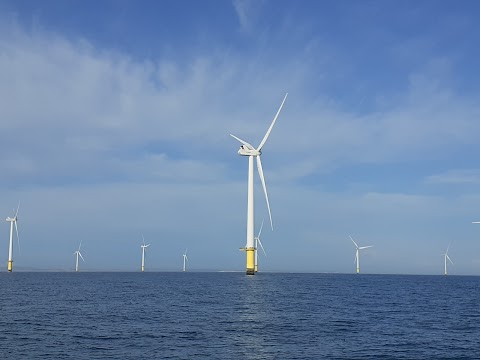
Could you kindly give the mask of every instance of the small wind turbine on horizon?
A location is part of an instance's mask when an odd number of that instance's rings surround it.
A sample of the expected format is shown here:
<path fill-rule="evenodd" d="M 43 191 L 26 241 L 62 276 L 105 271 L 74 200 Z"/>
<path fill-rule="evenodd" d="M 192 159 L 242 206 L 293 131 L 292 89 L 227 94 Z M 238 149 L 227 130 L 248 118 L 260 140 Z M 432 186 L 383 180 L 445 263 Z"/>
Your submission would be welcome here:
<path fill-rule="evenodd" d="M 354 244 L 356 248 L 356 253 L 354 263 L 356 263 L 356 273 L 359 274 L 360 272 L 359 255 L 359 251 L 365 249 L 373 247 L 374 246 L 365 246 L 359 247 L 357 244 L 350 235 L 349 236 L 351 240 Z"/>
<path fill-rule="evenodd" d="M 78 250 L 74 252 L 74 255 L 76 255 L 76 261 L 75 272 L 78 272 L 79 270 L 79 256 L 85 263 L 85 261 L 80 251 L 81 246 L 82 242 L 82 240 L 79 245 L 79 246 Z"/>
<path fill-rule="evenodd" d="M 187 252 L 188 249 L 186 249 L 184 254 L 183 255 L 183 272 L 186 272 L 186 262 L 188 261 Z"/>
<path fill-rule="evenodd" d="M 449 248 L 451 244 L 449 244 L 445 253 L 444 255 L 443 253 L 444 259 L 444 275 L 448 275 L 447 268 L 447 258 L 453 266 L 453 263 L 449 256 L 448 255 Z"/>
<path fill-rule="evenodd" d="M 287 92 L 273 120 L 264 137 L 258 147 L 256 148 L 249 143 L 231 134 L 230 135 L 241 143 L 240 149 L 238 150 L 238 154 L 242 156 L 248 156 L 248 180 L 247 213 L 247 238 L 246 245 L 244 249 L 246 252 L 246 275 L 255 275 L 255 252 L 254 229 L 254 159 L 256 159 L 258 171 L 263 188 L 267 205 L 271 227 L 273 231 L 273 225 L 267 191 L 263 171 L 261 160 L 262 149 L 269 136 L 272 129 L 281 111 L 288 94 Z"/>
<path fill-rule="evenodd" d="M 17 224 L 20 201 L 19 201 L 15 215 L 12 217 L 7 217 L 5 221 L 10 222 L 10 228 L 9 249 L 9 254 L 7 268 L 8 272 L 12 272 L 13 268 L 13 227 L 15 226 L 16 233 L 17 237 L 18 247 L 20 249 L 19 237 Z"/>
<path fill-rule="evenodd" d="M 151 244 L 147 244 L 146 246 L 144 239 L 143 234 L 142 236 L 143 244 L 141 245 L 142 251 L 142 258 L 141 267 L 141 271 L 144 272 L 145 264 L 145 249 Z"/>
<path fill-rule="evenodd" d="M 262 220 L 262 223 L 258 234 L 255 238 L 255 272 L 258 272 L 258 244 L 262 248 L 264 255 L 267 256 L 263 246 L 260 239 L 260 236 L 263 228 L 264 220 Z"/>

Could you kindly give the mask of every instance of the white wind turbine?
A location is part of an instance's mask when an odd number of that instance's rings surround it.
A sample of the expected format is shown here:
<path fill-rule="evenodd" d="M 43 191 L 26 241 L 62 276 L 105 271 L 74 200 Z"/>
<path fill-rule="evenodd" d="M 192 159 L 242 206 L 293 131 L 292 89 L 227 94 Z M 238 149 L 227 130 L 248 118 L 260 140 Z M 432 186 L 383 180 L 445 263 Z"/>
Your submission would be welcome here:
<path fill-rule="evenodd" d="M 144 272 L 145 264 L 145 249 L 151 244 L 147 244 L 146 246 L 144 239 L 143 235 L 142 234 L 143 244 L 142 246 L 141 244 L 142 252 L 142 258 L 141 267 L 141 271 Z"/>
<path fill-rule="evenodd" d="M 272 231 L 273 229 L 273 225 L 267 192 L 263 171 L 261 160 L 262 149 L 269 136 L 272 129 L 276 121 L 288 95 L 287 92 L 273 120 L 264 137 L 258 147 L 254 148 L 251 144 L 231 134 L 230 135 L 241 143 L 240 149 L 238 150 L 238 154 L 242 156 L 248 156 L 248 184 L 247 217 L 247 240 L 245 249 L 246 253 L 246 271 L 247 275 L 254 275 L 255 271 L 254 251 L 255 253 L 254 235 L 254 157 L 257 161 L 257 167 L 264 192 L 266 200 Z"/>
<path fill-rule="evenodd" d="M 82 240 L 79 245 L 79 246 L 78 250 L 74 252 L 74 255 L 76 255 L 76 262 L 75 271 L 78 272 L 79 268 L 79 257 L 81 257 L 83 261 L 85 261 L 80 251 L 81 246 L 82 242 Z"/>
<path fill-rule="evenodd" d="M 443 254 L 444 258 L 444 275 L 448 275 L 447 268 L 447 258 L 453 266 L 453 263 L 449 256 L 448 255 L 448 251 L 451 244 L 448 245 L 450 246 L 448 246 L 445 254 Z"/>
<path fill-rule="evenodd" d="M 263 227 L 264 222 L 262 219 L 262 223 L 258 234 L 255 238 L 255 272 L 258 272 L 258 244 L 261 247 L 265 255 L 266 256 L 267 256 L 263 246 L 261 242 L 260 237 Z"/>
<path fill-rule="evenodd" d="M 350 235 L 349 236 L 351 240 L 354 244 L 356 248 L 356 253 L 354 263 L 356 263 L 356 273 L 359 274 L 360 272 L 359 255 L 359 251 L 365 249 L 373 247 L 374 246 L 365 246 L 359 247 L 357 244 Z"/>
<path fill-rule="evenodd" d="M 187 253 L 187 249 L 186 249 L 184 254 L 183 255 L 183 272 L 187 271 L 186 270 L 186 263 L 188 260 Z"/>
<path fill-rule="evenodd" d="M 15 226 L 19 250 L 20 248 L 19 238 L 18 231 L 17 222 L 20 203 L 20 201 L 19 201 L 16 212 L 14 216 L 15 217 L 7 217 L 5 221 L 10 222 L 10 229 L 9 248 L 9 252 L 8 263 L 7 268 L 8 272 L 12 272 L 13 268 L 13 227 Z"/>

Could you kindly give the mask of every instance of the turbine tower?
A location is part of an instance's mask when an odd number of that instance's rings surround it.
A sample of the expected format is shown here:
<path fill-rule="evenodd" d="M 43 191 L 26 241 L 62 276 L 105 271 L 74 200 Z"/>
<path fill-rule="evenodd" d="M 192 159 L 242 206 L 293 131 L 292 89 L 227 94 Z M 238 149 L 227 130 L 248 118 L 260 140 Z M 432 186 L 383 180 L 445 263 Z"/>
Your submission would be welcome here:
<path fill-rule="evenodd" d="M 10 228 L 9 249 L 9 254 L 7 268 L 8 272 L 12 272 L 13 268 L 13 228 L 15 227 L 17 237 L 18 245 L 19 249 L 20 247 L 17 223 L 18 215 L 18 214 L 20 202 L 19 201 L 15 215 L 12 217 L 7 217 L 5 221 L 10 222 Z"/>
<path fill-rule="evenodd" d="M 359 255 L 359 251 L 365 249 L 373 247 L 374 246 L 367 246 L 359 247 L 356 242 L 355 242 L 351 236 L 349 236 L 351 240 L 354 244 L 356 248 L 356 253 L 354 263 L 356 263 L 356 273 L 359 274 L 360 272 Z"/>
<path fill-rule="evenodd" d="M 76 255 L 76 261 L 75 272 L 78 272 L 79 270 L 79 256 L 81 257 L 83 261 L 85 261 L 80 251 L 81 246 L 82 242 L 82 240 L 79 245 L 79 246 L 78 250 L 74 252 L 74 255 Z"/>
<path fill-rule="evenodd" d="M 141 271 L 144 272 L 145 264 L 145 249 L 151 244 L 147 244 L 146 246 L 144 239 L 143 235 L 142 234 L 143 245 L 141 245 L 142 251 L 142 258 L 141 267 Z"/>
<path fill-rule="evenodd" d="M 288 95 L 287 92 L 273 120 L 264 137 L 258 147 L 254 148 L 251 144 L 231 134 L 230 135 L 241 143 L 240 149 L 238 150 L 238 154 L 242 156 L 248 156 L 248 180 L 247 215 L 247 239 L 245 248 L 246 254 L 246 275 L 255 275 L 255 263 L 254 222 L 254 157 L 257 161 L 257 167 L 264 192 L 266 200 L 271 226 L 273 231 L 273 225 L 269 203 L 262 165 L 261 160 L 262 148 L 267 140 Z"/>
<path fill-rule="evenodd" d="M 186 249 L 184 254 L 183 255 L 183 272 L 186 272 L 186 263 L 188 260 L 187 253 L 187 249 Z"/>
<path fill-rule="evenodd" d="M 263 246 L 261 242 L 260 237 L 263 227 L 264 222 L 262 219 L 262 223 L 258 234 L 255 238 L 255 272 L 258 272 L 258 244 L 261 247 L 265 255 L 266 256 L 267 256 Z"/>
<path fill-rule="evenodd" d="M 445 254 L 443 254 L 444 258 L 444 275 L 448 275 L 447 268 L 447 258 L 453 266 L 453 263 L 449 256 L 448 255 L 448 251 L 451 244 L 448 245 L 450 246 L 448 246 Z"/>

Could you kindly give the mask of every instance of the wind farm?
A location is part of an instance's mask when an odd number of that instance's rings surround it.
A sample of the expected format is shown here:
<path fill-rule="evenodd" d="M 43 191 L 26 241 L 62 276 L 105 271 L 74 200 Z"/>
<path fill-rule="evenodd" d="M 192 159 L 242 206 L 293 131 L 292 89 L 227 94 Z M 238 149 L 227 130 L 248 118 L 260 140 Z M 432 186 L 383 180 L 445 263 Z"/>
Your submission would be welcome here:
<path fill-rule="evenodd" d="M 477 359 L 480 346 L 480 165 L 476 156 L 480 151 L 480 81 L 478 44 L 480 1 L 277 1 L 273 0 L 179 1 L 32 1 L 0 0 L 0 209 L 3 216 L 0 240 L 1 357 L 17 359 L 167 359 Z"/>
<path fill-rule="evenodd" d="M 152 271 L 183 271 L 183 248 L 189 248 L 188 272 L 200 270 L 241 271 L 250 275 L 268 271 L 355 272 L 357 265 L 362 274 L 388 272 L 438 274 L 438 254 L 451 239 L 459 239 L 454 253 L 455 274 L 480 274 L 480 229 L 467 223 L 479 224 L 480 174 L 474 156 L 480 148 L 474 134 L 479 134 L 478 108 L 480 93 L 470 59 L 475 59 L 475 19 L 462 28 L 449 29 L 451 13 L 426 4 L 419 5 L 425 12 L 414 19 L 418 31 L 402 33 L 396 22 L 378 20 L 384 17 L 365 19 L 349 7 L 352 19 L 366 25 L 357 31 L 335 31 L 326 25 L 343 12 L 319 1 L 303 8 L 286 2 L 230 0 L 213 9 L 224 21 L 214 22 L 208 8 L 192 2 L 191 22 L 169 24 L 177 30 L 169 37 L 168 21 L 147 22 L 145 7 L 132 4 L 141 18 L 126 17 L 116 30 L 134 29 L 139 33 L 128 37 L 100 29 L 109 25 L 97 19 L 82 19 L 73 30 L 68 24 L 77 14 L 67 6 L 52 12 L 54 5 L 37 5 L 53 19 L 38 19 L 46 25 L 32 28 L 26 19 L 34 19 L 39 10 L 32 4 L 21 6 L 11 0 L 5 14 L 19 14 L 1 30 L 4 80 L 0 85 L 3 100 L 0 112 L 2 139 L 0 203 L 6 219 L 0 256 L 4 270 L 49 269 L 72 270 L 70 253 L 83 240 L 88 242 L 87 264 L 79 258 L 81 271 L 111 270 L 140 271 Z M 376 247 L 359 251 L 359 264 L 351 265 L 347 235 L 353 232 Z M 434 10 L 445 22 L 444 31 L 470 40 L 460 44 L 424 25 Z M 374 56 L 363 47 L 380 28 L 393 38 L 377 47 L 382 56 Z M 186 15 L 178 9 L 156 4 L 169 21 Z M 380 9 L 388 15 L 411 16 L 399 4 Z M 96 9 L 115 24 L 112 14 L 125 12 L 121 4 L 111 3 L 112 11 Z M 468 19 L 478 12 L 475 5 L 462 5 L 455 10 Z M 429 44 L 439 44 L 440 53 L 419 45 L 425 38 Z M 22 210 L 16 222 L 14 206 L 20 198 Z M 22 235 L 21 253 L 17 250 L 16 227 Z M 141 232 L 152 246 L 141 249 Z M 375 60 L 374 75 L 364 69 Z M 415 55 L 419 58 L 411 62 L 401 58 Z M 153 43 L 148 41 L 157 34 L 163 38 Z M 266 220 L 258 242 L 262 219 Z M 315 12 L 323 21 L 310 18 Z M 296 26 L 285 28 L 291 19 Z M 267 16 L 277 10 L 278 17 Z M 246 254 L 235 251 L 242 246 Z"/>

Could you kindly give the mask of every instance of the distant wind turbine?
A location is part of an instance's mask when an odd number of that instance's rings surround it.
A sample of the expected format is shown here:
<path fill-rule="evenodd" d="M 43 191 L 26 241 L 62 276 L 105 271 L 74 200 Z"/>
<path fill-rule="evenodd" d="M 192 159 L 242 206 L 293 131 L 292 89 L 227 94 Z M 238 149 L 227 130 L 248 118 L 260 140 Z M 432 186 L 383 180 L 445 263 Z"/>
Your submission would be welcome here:
<path fill-rule="evenodd" d="M 267 256 L 263 246 L 261 242 L 260 237 L 263 227 L 264 222 L 262 219 L 262 223 L 258 234 L 255 238 L 255 272 L 258 272 L 258 244 L 261 247 L 265 255 L 266 256 Z"/>
<path fill-rule="evenodd" d="M 263 171 L 261 160 L 262 149 L 269 136 L 272 129 L 277 119 L 287 97 L 288 93 L 287 92 L 273 120 L 264 137 L 258 147 L 256 148 L 249 143 L 231 134 L 230 135 L 241 143 L 240 149 L 238 150 L 238 154 L 242 156 L 248 156 L 248 180 L 247 213 L 247 240 L 245 248 L 246 254 L 246 275 L 255 275 L 255 263 L 254 224 L 254 160 L 256 157 L 258 171 L 263 188 L 266 200 L 271 226 L 273 231 L 273 225 L 267 191 Z"/>
<path fill-rule="evenodd" d="M 16 233 L 17 237 L 18 247 L 20 249 L 19 237 L 18 232 L 17 222 L 20 203 L 20 200 L 19 202 L 14 217 L 7 217 L 5 221 L 10 222 L 10 228 L 9 249 L 9 254 L 7 268 L 8 272 L 12 272 L 13 268 L 13 227 L 15 226 Z"/>
<path fill-rule="evenodd" d="M 142 246 L 141 244 L 142 252 L 142 258 L 141 267 L 141 271 L 144 272 L 145 264 L 145 249 L 151 244 L 146 245 L 144 239 L 143 235 L 142 234 L 143 244 Z"/>
<path fill-rule="evenodd" d="M 354 263 L 356 263 L 356 273 L 359 274 L 360 272 L 359 255 L 359 251 L 365 249 L 373 247 L 374 246 L 367 246 L 359 247 L 356 242 L 355 242 L 351 236 L 349 236 L 351 240 L 354 244 L 356 248 L 356 253 Z"/>
<path fill-rule="evenodd" d="M 445 254 L 443 254 L 444 258 L 444 275 L 448 275 L 447 268 L 447 258 L 453 266 L 453 263 L 449 256 L 448 255 L 449 248 L 450 246 L 452 244 L 448 244 L 450 245 L 448 246 Z"/>
<path fill-rule="evenodd" d="M 184 254 L 183 255 L 183 272 L 187 271 L 186 270 L 186 263 L 188 260 L 187 253 L 187 249 L 186 249 Z"/>
<path fill-rule="evenodd" d="M 74 252 L 74 255 L 76 255 L 76 262 L 75 271 L 78 272 L 79 270 L 79 257 L 81 257 L 83 261 L 85 261 L 80 251 L 81 246 L 82 242 L 82 240 L 79 245 L 79 246 L 78 250 Z"/>

